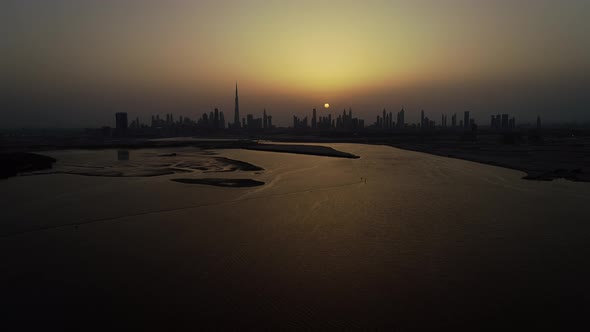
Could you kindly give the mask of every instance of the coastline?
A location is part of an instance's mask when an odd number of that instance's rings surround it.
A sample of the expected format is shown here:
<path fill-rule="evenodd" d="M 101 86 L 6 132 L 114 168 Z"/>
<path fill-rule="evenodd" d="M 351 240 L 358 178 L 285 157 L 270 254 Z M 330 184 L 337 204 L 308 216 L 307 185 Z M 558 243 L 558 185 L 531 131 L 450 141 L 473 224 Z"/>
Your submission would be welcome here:
<path fill-rule="evenodd" d="M 550 181 L 561 178 L 576 182 L 590 182 L 590 171 L 589 165 L 579 161 L 585 158 L 584 153 L 580 151 L 576 152 L 556 149 L 522 148 L 483 148 L 479 146 L 447 146 L 443 145 L 411 143 L 391 144 L 386 145 L 405 150 L 426 153 L 443 157 L 458 159 L 525 172 L 524 180 Z"/>
<path fill-rule="evenodd" d="M 464 160 L 516 170 L 526 173 L 523 178 L 529 180 L 549 181 L 561 178 L 577 182 L 590 182 L 590 140 L 580 137 L 573 139 L 558 136 L 550 137 L 541 144 L 501 144 L 495 135 L 481 135 L 477 141 L 462 141 L 452 137 L 379 137 L 334 138 L 326 139 L 319 137 L 260 137 L 260 139 L 267 139 L 268 143 L 260 142 L 252 137 L 246 138 L 218 139 L 189 137 L 181 137 L 162 139 L 130 139 L 86 141 L 77 141 L 61 144 L 13 145 L 7 152 L 15 151 L 41 153 L 53 150 L 86 149 L 91 150 L 118 149 L 131 150 L 149 148 L 169 148 L 194 147 L 202 150 L 227 149 L 238 149 L 356 159 L 360 157 L 343 151 L 339 151 L 325 145 L 331 143 L 351 143 L 371 145 L 385 145 L 406 150 L 432 154 L 439 156 Z M 298 145 L 297 143 L 314 144 L 312 145 Z"/>
<path fill-rule="evenodd" d="M 276 144 L 262 144 L 258 143 L 256 144 L 247 146 L 242 149 L 248 150 L 263 151 L 271 152 L 288 153 L 310 155 L 330 157 L 357 159 L 361 157 L 349 153 L 340 151 L 326 146 L 318 145 L 296 145 L 288 144 L 290 145 Z"/>

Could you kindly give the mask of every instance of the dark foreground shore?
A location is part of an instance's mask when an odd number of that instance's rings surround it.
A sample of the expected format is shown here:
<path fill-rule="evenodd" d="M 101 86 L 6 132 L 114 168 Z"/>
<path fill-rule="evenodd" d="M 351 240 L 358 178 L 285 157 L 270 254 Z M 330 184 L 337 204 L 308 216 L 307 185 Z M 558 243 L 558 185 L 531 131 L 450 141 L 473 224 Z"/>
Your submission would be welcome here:
<path fill-rule="evenodd" d="M 547 181 L 562 178 L 573 181 L 590 182 L 590 148 L 582 146 L 569 146 L 565 144 L 559 144 L 544 146 L 502 146 L 476 142 L 470 142 L 460 143 L 454 142 L 452 143 L 431 143 L 427 144 L 411 143 L 389 144 L 392 146 L 403 149 L 427 153 L 446 157 L 455 158 L 518 170 L 528 174 L 523 179 Z"/>

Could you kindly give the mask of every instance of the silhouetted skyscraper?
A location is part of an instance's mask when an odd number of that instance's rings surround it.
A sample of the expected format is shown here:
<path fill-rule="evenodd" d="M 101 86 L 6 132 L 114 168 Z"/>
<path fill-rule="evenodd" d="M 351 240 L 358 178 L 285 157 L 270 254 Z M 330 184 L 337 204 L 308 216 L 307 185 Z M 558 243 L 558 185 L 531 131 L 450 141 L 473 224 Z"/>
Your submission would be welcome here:
<path fill-rule="evenodd" d="M 128 126 L 128 117 L 127 113 L 123 112 L 120 112 L 116 113 L 116 134 L 120 136 L 125 134 L 127 130 Z"/>
<path fill-rule="evenodd" d="M 240 123 L 239 106 L 238 87 L 236 81 L 235 94 L 235 109 L 234 120 L 234 124 L 233 124 L 236 129 L 240 128 Z"/>
<path fill-rule="evenodd" d="M 404 128 L 405 124 L 405 112 L 403 106 L 402 109 L 398 112 L 397 117 L 397 124 L 398 128 Z"/>
<path fill-rule="evenodd" d="M 266 113 L 266 109 L 264 109 L 263 112 L 263 126 L 262 124 L 263 129 L 267 129 L 269 127 L 268 124 L 268 117 Z"/>
<path fill-rule="evenodd" d="M 540 129 L 541 127 L 541 120 L 540 116 L 537 116 L 537 129 Z"/>
<path fill-rule="evenodd" d="M 213 125 L 215 129 L 218 129 L 220 124 L 219 117 L 219 111 L 216 107 L 214 110 L 214 121 Z"/>
<path fill-rule="evenodd" d="M 470 117 L 470 113 L 469 111 L 465 111 L 464 114 L 464 119 L 463 124 L 465 129 L 470 129 L 470 123 L 471 125 Z"/>
<path fill-rule="evenodd" d="M 509 115 L 507 114 L 502 114 L 501 117 L 501 125 L 502 129 L 507 129 L 509 126 Z"/>
<path fill-rule="evenodd" d="M 421 110 L 421 120 L 420 124 L 421 128 L 424 128 L 425 126 L 425 117 L 424 110 Z"/>
<path fill-rule="evenodd" d="M 314 107 L 313 112 L 311 124 L 313 129 L 316 129 L 317 127 L 317 123 L 316 110 Z"/>

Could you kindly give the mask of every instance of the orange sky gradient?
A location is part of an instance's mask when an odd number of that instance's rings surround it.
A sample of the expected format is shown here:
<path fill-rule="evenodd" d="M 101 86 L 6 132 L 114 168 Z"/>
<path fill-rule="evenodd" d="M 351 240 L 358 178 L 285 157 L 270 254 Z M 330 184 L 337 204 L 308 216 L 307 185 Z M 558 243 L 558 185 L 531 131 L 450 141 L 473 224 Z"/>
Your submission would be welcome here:
<path fill-rule="evenodd" d="M 587 120 L 589 116 L 583 90 L 588 87 L 590 12 L 588 1 L 425 1 L 165 1 L 29 1 L 2 3 L 2 12 L 11 14 L 4 20 L 9 29 L 3 29 L 4 81 L 18 97 L 25 94 L 39 102 L 74 105 L 65 110 L 62 106 L 52 107 L 53 116 L 43 116 L 46 125 L 95 125 L 111 120 L 112 110 L 133 106 L 128 113 L 148 116 L 149 112 L 168 111 L 194 117 L 216 106 L 229 113 L 233 110 L 233 85 L 239 81 L 243 112 L 258 114 L 265 106 L 281 124 L 287 124 L 292 114 L 304 114 L 328 101 L 335 111 L 351 107 L 370 121 L 384 107 L 395 110 L 404 106 L 413 113 L 422 108 L 435 114 L 470 110 L 484 119 L 502 107 L 527 119 L 541 114 L 550 119 Z M 32 107 L 11 108 L 10 103 L 1 111 L 15 115 L 15 126 L 24 115 L 42 112 Z M 165 106 L 158 108 L 141 106 L 155 101 Z M 64 101 L 65 95 L 76 101 Z"/>

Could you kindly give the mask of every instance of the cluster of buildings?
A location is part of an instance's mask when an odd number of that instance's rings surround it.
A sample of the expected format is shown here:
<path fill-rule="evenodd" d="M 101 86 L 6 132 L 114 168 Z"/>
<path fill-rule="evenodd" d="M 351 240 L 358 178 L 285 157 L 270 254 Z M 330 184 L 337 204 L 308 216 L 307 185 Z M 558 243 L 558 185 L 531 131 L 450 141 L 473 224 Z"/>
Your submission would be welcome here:
<path fill-rule="evenodd" d="M 265 129 L 269 129 L 273 128 L 272 120 L 272 116 L 267 114 L 266 109 L 263 110 L 263 118 L 256 118 L 251 114 L 247 114 L 245 118 L 240 118 L 239 98 L 238 91 L 238 87 L 236 82 L 235 93 L 234 122 L 229 125 L 229 129 L 250 129 L 254 130 Z"/>
<path fill-rule="evenodd" d="M 396 128 L 400 129 L 406 127 L 405 118 L 405 111 L 403 107 L 397 114 L 396 121 L 393 121 L 393 116 L 392 112 L 387 113 L 386 109 L 383 109 L 382 116 L 378 115 L 375 123 L 373 127 L 380 129 L 390 130 Z"/>
<path fill-rule="evenodd" d="M 170 135 L 189 135 L 204 131 L 215 131 L 227 129 L 246 129 L 250 130 L 269 129 L 274 128 L 271 115 L 268 115 L 265 108 L 261 118 L 257 118 L 251 114 L 247 114 L 245 118 L 240 118 L 238 89 L 236 84 L 235 98 L 234 123 L 226 122 L 224 113 L 216 108 L 212 111 L 208 113 L 204 113 L 200 118 L 193 120 L 187 117 L 179 116 L 176 120 L 173 114 L 166 114 L 165 118 L 156 115 L 152 115 L 150 125 L 141 124 L 138 117 L 128 125 L 128 114 L 124 112 L 115 113 L 116 126 L 114 132 L 108 127 L 101 128 L 102 134 L 106 136 L 113 135 L 118 136 L 151 134 Z"/>
<path fill-rule="evenodd" d="M 499 114 L 497 115 L 491 115 L 491 118 L 490 127 L 494 129 L 512 129 L 516 128 L 516 124 L 515 117 L 510 117 L 509 114 Z M 538 116 L 537 123 L 538 121 L 538 126 L 540 126 L 540 119 Z"/>
<path fill-rule="evenodd" d="M 405 122 L 405 110 L 402 108 L 397 114 L 396 122 L 393 119 L 393 115 L 390 111 L 389 113 L 384 109 L 382 113 L 382 116 L 378 115 L 376 121 L 372 127 L 377 129 L 386 130 L 390 130 L 407 128 L 422 129 L 433 129 L 437 127 L 442 128 L 456 128 L 454 129 L 462 128 L 467 130 L 471 130 L 475 124 L 475 120 L 470 117 L 470 112 L 468 111 L 464 112 L 464 118 L 457 123 L 457 115 L 456 113 L 452 115 L 450 125 L 448 122 L 448 117 L 445 113 L 441 115 L 441 121 L 438 127 L 435 121 L 426 116 L 424 110 L 421 111 L 420 122 L 415 124 L 410 124 Z"/>
<path fill-rule="evenodd" d="M 189 135 L 204 131 L 235 130 L 264 130 L 276 128 L 271 117 L 264 108 L 262 116 L 257 118 L 252 113 L 240 118 L 238 87 L 236 83 L 235 92 L 235 105 L 233 122 L 226 121 L 224 114 L 216 108 L 212 111 L 204 114 L 196 120 L 181 116 L 176 119 L 173 114 L 167 114 L 163 119 L 158 115 L 152 116 L 150 125 L 141 124 L 138 117 L 128 124 L 127 112 L 116 113 L 116 127 L 113 132 L 108 126 L 101 129 L 103 135 L 114 135 L 119 136 L 144 134 L 149 135 L 157 134 L 162 135 Z M 302 118 L 293 115 L 292 129 L 299 130 L 329 130 L 356 131 L 366 129 L 390 131 L 409 128 L 416 129 L 450 128 L 468 130 L 476 130 L 477 126 L 469 111 L 463 112 L 463 119 L 458 121 L 457 113 L 452 114 L 450 124 L 446 114 L 441 114 L 441 122 L 438 124 L 427 116 L 422 109 L 420 116 L 420 122 L 411 124 L 406 123 L 404 107 L 394 115 L 392 112 L 387 112 L 384 108 L 381 114 L 377 116 L 375 123 L 370 126 L 366 127 L 363 119 L 352 116 L 352 109 L 346 110 L 334 117 L 330 114 L 318 116 L 317 110 L 313 109 L 311 120 L 306 116 Z M 491 115 L 490 128 L 503 130 L 516 128 L 515 117 L 511 117 L 507 114 Z M 537 125 L 540 129 L 540 118 L 538 118 Z"/>
<path fill-rule="evenodd" d="M 300 118 L 293 115 L 293 129 L 312 129 L 316 130 L 333 129 L 337 129 L 350 131 L 359 130 L 364 128 L 364 120 L 352 117 L 352 109 L 349 109 L 348 114 L 345 109 L 341 114 L 336 117 L 332 117 L 332 113 L 325 116 L 317 116 L 317 110 L 314 108 L 312 112 L 311 125 L 308 122 L 308 117 Z"/>

